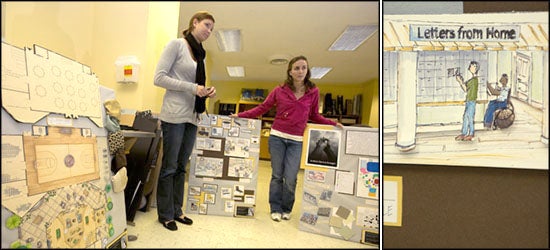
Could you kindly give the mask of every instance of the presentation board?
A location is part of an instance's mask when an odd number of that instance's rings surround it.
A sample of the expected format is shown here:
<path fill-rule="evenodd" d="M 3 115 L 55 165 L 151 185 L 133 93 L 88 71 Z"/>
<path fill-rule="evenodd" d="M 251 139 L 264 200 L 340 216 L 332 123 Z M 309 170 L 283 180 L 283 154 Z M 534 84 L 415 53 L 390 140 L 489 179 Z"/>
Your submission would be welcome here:
<path fill-rule="evenodd" d="M 299 217 L 299 229 L 310 232 L 350 241 L 362 243 L 373 246 L 379 246 L 379 190 L 380 186 L 379 147 L 379 133 L 377 128 L 345 126 L 342 130 L 334 126 L 324 125 L 308 124 L 304 135 L 301 164 L 304 169 L 302 205 Z"/>
<path fill-rule="evenodd" d="M 256 191 L 258 174 L 260 139 L 261 121 L 257 119 L 237 118 L 221 115 L 211 115 L 201 114 L 197 132 L 195 147 L 191 156 L 187 198 L 186 203 L 186 213 L 190 214 L 244 217 L 254 217 L 256 200 Z"/>
<path fill-rule="evenodd" d="M 124 193 L 113 189 L 110 154 L 108 146 L 107 131 L 103 126 L 103 119 L 106 115 L 101 103 L 114 95 L 113 91 L 100 86 L 97 78 L 88 67 L 40 46 L 20 49 L 2 41 L 2 109 L 1 114 L 2 136 L 2 222 L 2 248 L 107 248 L 114 245 L 127 246 L 127 228 L 125 212 Z"/>

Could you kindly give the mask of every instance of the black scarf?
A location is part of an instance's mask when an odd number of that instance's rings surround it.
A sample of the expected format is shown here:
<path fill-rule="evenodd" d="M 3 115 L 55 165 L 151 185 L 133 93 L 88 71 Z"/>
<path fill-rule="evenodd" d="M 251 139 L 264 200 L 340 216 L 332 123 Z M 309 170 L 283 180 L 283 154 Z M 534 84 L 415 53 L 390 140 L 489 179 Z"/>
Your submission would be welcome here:
<path fill-rule="evenodd" d="M 201 43 L 198 43 L 191 33 L 192 32 L 188 32 L 188 34 L 184 36 L 192 50 L 193 55 L 197 63 L 196 76 L 195 82 L 201 86 L 205 86 L 205 80 L 206 78 L 205 73 L 204 60 L 206 53 Z M 205 105 L 205 101 L 206 97 L 202 97 L 196 96 L 194 110 L 198 113 L 203 113 L 206 109 Z"/>

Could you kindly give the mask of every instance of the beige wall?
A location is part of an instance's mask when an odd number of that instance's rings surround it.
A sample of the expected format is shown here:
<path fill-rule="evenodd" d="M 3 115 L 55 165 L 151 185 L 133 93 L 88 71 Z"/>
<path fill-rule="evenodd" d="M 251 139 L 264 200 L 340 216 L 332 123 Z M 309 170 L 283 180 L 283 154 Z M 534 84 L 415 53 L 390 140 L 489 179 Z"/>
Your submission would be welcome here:
<path fill-rule="evenodd" d="M 164 90 L 153 85 L 153 80 L 155 67 L 165 45 L 170 40 L 178 37 L 179 2 L 2 2 L 4 41 L 18 47 L 31 47 L 34 43 L 89 66 L 97 76 L 101 85 L 115 90 L 116 96 L 123 108 L 138 110 L 150 110 L 155 113 L 160 112 Z M 363 93 L 362 124 L 378 128 L 378 81 L 363 84 L 341 85 L 318 85 L 321 93 L 331 93 L 335 96 L 343 95 L 345 99 L 351 99 L 358 93 Z M 241 88 L 262 88 L 271 90 L 281 82 L 245 84 L 238 82 L 222 82 L 206 83 L 217 87 L 217 97 L 207 101 L 209 111 L 213 113 L 215 101 L 235 103 L 239 100 Z M 119 56 L 135 55 L 141 63 L 137 84 L 125 84 L 117 83 L 115 62 Z"/>
<path fill-rule="evenodd" d="M 92 46 L 94 18 L 93 8 L 94 4 L 86 2 L 77 3 L 69 2 L 3 2 L 3 13 L 5 10 L 5 20 L 2 21 L 5 26 L 5 34 L 4 41 L 18 47 L 31 47 L 36 44 L 61 54 L 67 57 L 88 65 L 92 64 Z"/>
<path fill-rule="evenodd" d="M 5 24 L 5 34 L 4 41 L 18 47 L 32 47 L 33 43 L 39 45 L 89 66 L 97 76 L 101 85 L 115 90 L 116 96 L 123 108 L 139 110 L 146 110 L 150 109 L 154 112 L 159 112 L 164 90 L 154 86 L 152 80 L 157 61 L 167 41 L 176 37 L 179 15 L 179 2 L 44 2 L 2 2 Z M 117 83 L 115 78 L 116 74 L 115 62 L 118 56 L 133 55 L 137 57 L 140 62 L 140 71 L 137 84 L 125 84 Z"/>

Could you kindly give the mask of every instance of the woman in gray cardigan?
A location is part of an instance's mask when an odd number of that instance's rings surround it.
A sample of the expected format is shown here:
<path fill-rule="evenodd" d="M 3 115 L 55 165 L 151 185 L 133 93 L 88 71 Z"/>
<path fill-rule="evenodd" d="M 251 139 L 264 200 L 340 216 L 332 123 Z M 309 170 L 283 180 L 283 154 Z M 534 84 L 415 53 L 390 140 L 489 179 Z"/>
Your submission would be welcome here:
<path fill-rule="evenodd" d="M 166 89 L 160 114 L 161 125 L 163 136 L 163 159 L 158 181 L 157 198 L 158 221 L 166 228 L 173 231 L 177 230 L 176 221 L 190 226 L 193 221 L 184 215 L 182 209 L 184 199 L 185 169 L 196 139 L 197 125 L 199 114 L 205 111 L 205 98 L 214 96 L 216 92 L 215 87 L 205 88 L 205 80 L 204 59 L 206 55 L 201 43 L 211 35 L 215 21 L 212 15 L 207 12 L 202 11 L 197 13 L 190 19 L 189 28 L 183 32 L 184 37 L 172 40 L 166 46 L 162 53 L 155 72 L 154 81 L 155 85 Z"/>

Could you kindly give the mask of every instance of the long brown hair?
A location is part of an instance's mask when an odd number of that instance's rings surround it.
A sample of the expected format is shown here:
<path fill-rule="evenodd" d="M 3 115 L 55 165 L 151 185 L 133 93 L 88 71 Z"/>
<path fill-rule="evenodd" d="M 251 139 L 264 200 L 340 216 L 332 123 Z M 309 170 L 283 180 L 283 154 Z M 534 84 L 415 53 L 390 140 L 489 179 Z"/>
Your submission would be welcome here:
<path fill-rule="evenodd" d="M 184 37 L 188 34 L 194 30 L 193 20 L 195 19 L 199 22 L 205 19 L 207 19 L 212 20 L 215 24 L 215 20 L 214 18 L 209 12 L 205 11 L 198 11 L 190 19 L 188 28 L 182 32 L 182 33 Z"/>
<path fill-rule="evenodd" d="M 287 78 L 284 83 L 284 85 L 286 85 L 293 91 L 295 91 L 295 87 L 293 83 L 293 79 L 291 75 L 290 76 L 290 72 L 294 63 L 300 60 L 303 60 L 307 62 L 308 68 L 306 75 L 304 79 L 304 84 L 306 88 L 306 91 L 316 86 L 315 85 L 312 81 L 310 81 L 311 74 L 309 66 L 309 63 L 306 57 L 302 55 L 293 58 L 289 61 L 286 73 L 287 73 Z"/>

